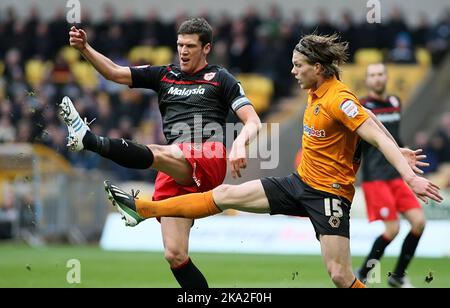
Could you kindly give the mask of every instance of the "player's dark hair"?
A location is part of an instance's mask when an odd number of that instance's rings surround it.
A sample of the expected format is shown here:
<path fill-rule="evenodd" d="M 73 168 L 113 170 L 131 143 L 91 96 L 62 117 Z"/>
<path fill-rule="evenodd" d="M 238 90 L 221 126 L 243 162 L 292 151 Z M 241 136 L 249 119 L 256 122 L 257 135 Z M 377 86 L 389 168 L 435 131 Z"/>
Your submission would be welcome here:
<path fill-rule="evenodd" d="M 212 28 L 208 22 L 204 18 L 197 17 L 186 20 L 180 26 L 178 30 L 178 34 L 199 34 L 199 39 L 203 46 L 209 43 L 212 43 L 213 36 L 212 33 Z"/>
<path fill-rule="evenodd" d="M 323 68 L 323 75 L 326 79 L 335 76 L 340 80 L 340 72 L 339 65 L 345 63 L 348 58 L 347 52 L 348 48 L 348 42 L 340 42 L 340 38 L 337 34 L 329 35 L 321 35 L 311 34 L 303 37 L 295 47 L 295 51 L 296 51 L 302 54 L 307 58 L 307 62 L 310 64 L 320 63 Z"/>

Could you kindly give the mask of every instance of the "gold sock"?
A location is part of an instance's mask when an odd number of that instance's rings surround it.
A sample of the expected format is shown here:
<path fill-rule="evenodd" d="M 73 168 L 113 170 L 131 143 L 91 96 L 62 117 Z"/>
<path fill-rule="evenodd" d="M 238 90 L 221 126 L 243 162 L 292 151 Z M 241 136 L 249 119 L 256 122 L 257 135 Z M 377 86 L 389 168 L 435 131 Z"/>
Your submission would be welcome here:
<path fill-rule="evenodd" d="M 212 190 L 204 193 L 195 193 L 174 197 L 159 201 L 152 201 L 141 199 L 136 199 L 135 201 L 137 213 L 143 218 L 160 217 L 178 217 L 191 218 L 193 219 L 206 217 L 222 212 L 216 205 L 213 199 L 213 195 Z"/>
<path fill-rule="evenodd" d="M 359 279 L 355 278 L 355 280 L 351 286 L 350 288 L 366 288 L 366 287 Z"/>

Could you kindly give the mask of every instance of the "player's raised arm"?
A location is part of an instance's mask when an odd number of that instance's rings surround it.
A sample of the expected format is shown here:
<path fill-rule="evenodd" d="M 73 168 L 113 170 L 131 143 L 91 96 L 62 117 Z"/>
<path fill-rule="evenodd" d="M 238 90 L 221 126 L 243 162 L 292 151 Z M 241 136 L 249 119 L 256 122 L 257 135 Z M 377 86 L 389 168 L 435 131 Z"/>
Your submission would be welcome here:
<path fill-rule="evenodd" d="M 239 109 L 236 113 L 238 117 L 244 124 L 244 126 L 241 132 L 237 137 L 234 142 L 232 148 L 230 152 L 229 160 L 231 165 L 231 169 L 233 178 L 241 177 L 240 169 L 245 169 L 247 165 L 246 146 L 252 142 L 256 137 L 262 126 L 260 119 L 252 105 L 246 105 Z"/>
<path fill-rule="evenodd" d="M 129 67 L 120 66 L 116 64 L 108 58 L 98 52 L 89 45 L 87 41 L 87 36 L 86 32 L 82 29 L 78 29 L 74 26 L 72 26 L 69 32 L 69 39 L 70 45 L 80 51 L 84 58 L 90 62 L 98 72 L 102 75 L 107 79 L 121 84 L 131 85 L 132 83 L 131 71 L 130 71 Z"/>
<path fill-rule="evenodd" d="M 438 202 L 443 200 L 439 193 L 439 187 L 438 187 L 426 179 L 418 176 L 414 172 L 410 167 L 397 146 L 378 126 L 370 117 L 356 131 L 360 137 L 380 150 L 386 158 L 397 170 L 405 181 L 416 195 L 419 198 L 426 203 L 428 203 L 428 198 Z"/>
<path fill-rule="evenodd" d="M 387 137 L 391 139 L 397 147 L 400 147 L 393 136 L 390 133 L 378 119 L 374 113 L 371 110 L 364 107 L 363 107 L 366 112 L 379 128 L 385 133 Z"/>

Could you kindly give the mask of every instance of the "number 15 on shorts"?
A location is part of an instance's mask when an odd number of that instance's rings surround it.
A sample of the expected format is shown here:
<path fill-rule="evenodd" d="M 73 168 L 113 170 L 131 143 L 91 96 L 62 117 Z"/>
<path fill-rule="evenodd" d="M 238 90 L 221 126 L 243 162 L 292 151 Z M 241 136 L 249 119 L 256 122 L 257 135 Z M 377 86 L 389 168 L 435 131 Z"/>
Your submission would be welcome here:
<path fill-rule="evenodd" d="M 343 216 L 343 211 L 341 206 L 342 202 L 339 200 L 338 199 L 326 198 L 324 201 L 325 215 L 328 216 L 332 216 L 337 217 L 339 218 Z"/>

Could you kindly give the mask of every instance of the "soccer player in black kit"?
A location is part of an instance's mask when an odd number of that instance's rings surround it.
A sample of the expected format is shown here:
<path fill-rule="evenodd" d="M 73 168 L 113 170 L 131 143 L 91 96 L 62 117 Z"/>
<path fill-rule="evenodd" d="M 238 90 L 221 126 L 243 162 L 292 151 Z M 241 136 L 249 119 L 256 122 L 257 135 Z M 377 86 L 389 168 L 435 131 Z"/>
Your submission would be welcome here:
<path fill-rule="evenodd" d="M 403 215 L 411 225 L 411 230 L 404 240 L 399 258 L 396 267 L 388 279 L 388 284 L 393 287 L 412 287 L 409 279 L 405 276 L 405 272 L 414 255 L 417 246 L 425 226 L 425 215 L 417 199 L 410 189 L 404 182 L 399 174 L 376 148 L 365 142 L 361 142 L 362 154 L 362 186 L 366 202 L 368 218 L 370 222 L 378 220 L 382 220 L 385 226 L 385 231 L 376 239 L 370 252 L 356 275 L 364 282 L 371 268 L 367 266 L 370 260 L 379 260 L 383 255 L 385 249 L 396 236 L 400 230 L 399 214 Z M 387 74 L 385 65 L 380 63 L 368 65 L 366 75 L 366 84 L 369 92 L 367 97 L 360 99 L 362 105 L 373 113 L 386 128 L 395 140 L 400 143 L 399 132 L 401 113 L 401 104 L 398 97 L 386 94 Z"/>
<path fill-rule="evenodd" d="M 61 113 L 69 131 L 68 146 L 72 151 L 90 150 L 125 167 L 139 169 L 154 168 L 159 171 L 155 184 L 154 201 L 190 193 L 208 191 L 223 183 L 228 163 L 224 143 L 226 118 L 230 108 L 244 124 L 242 131 L 234 141 L 228 157 L 233 177 L 240 176 L 240 170 L 246 167 L 247 160 L 245 147 L 257 134 L 261 126 L 260 120 L 238 81 L 224 69 L 207 63 L 207 56 L 211 50 L 212 42 L 212 29 L 204 18 L 192 18 L 182 23 L 178 30 L 177 46 L 179 65 L 127 67 L 120 66 L 96 51 L 87 42 L 87 36 L 84 30 L 72 27 L 69 33 L 71 46 L 77 49 L 105 78 L 132 87 L 153 89 L 158 95 L 158 100 L 163 122 L 163 130 L 169 145 L 141 145 L 129 140 L 108 138 L 94 135 L 79 115 L 69 98 L 65 97 L 60 105 Z M 204 288 L 209 287 L 205 278 L 188 256 L 189 233 L 194 220 L 183 218 L 161 217 L 160 221 L 166 258 L 177 281 L 184 288 Z"/>

